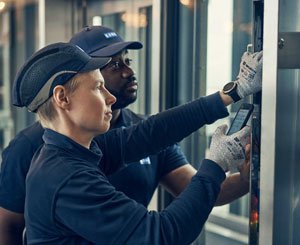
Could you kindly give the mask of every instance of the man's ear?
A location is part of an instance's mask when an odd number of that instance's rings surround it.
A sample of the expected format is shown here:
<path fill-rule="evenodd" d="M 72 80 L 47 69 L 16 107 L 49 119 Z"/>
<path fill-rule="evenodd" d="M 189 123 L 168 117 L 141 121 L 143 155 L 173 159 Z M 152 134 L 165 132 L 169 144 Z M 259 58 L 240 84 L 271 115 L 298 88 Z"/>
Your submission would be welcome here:
<path fill-rule="evenodd" d="M 53 90 L 53 99 L 56 105 L 61 108 L 63 109 L 67 109 L 69 107 L 70 101 L 68 97 L 68 94 L 65 87 L 61 85 L 57 85 Z"/>

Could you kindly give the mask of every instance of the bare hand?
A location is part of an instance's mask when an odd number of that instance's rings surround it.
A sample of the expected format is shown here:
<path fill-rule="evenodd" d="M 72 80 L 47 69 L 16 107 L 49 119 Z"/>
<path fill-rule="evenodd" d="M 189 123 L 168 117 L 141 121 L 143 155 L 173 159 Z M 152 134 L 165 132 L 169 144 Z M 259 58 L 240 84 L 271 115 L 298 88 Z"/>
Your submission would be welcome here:
<path fill-rule="evenodd" d="M 247 182 L 249 182 L 250 178 L 250 155 L 251 145 L 249 144 L 248 143 L 245 147 L 245 162 L 239 166 L 237 167 L 240 173 L 240 177 L 242 181 Z"/>

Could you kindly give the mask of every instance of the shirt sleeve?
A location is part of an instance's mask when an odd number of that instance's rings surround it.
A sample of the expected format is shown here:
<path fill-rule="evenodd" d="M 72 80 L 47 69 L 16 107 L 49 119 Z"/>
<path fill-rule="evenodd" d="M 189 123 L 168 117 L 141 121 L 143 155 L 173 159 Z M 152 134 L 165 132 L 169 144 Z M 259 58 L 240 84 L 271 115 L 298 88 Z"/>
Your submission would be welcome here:
<path fill-rule="evenodd" d="M 175 107 L 153 116 L 151 116 L 146 120 L 144 120 L 137 124 L 130 127 L 111 130 L 102 136 L 95 139 L 104 154 L 101 166 L 103 171 L 108 175 L 117 170 L 121 165 L 139 160 L 149 155 L 152 155 L 175 143 L 180 141 L 204 125 L 212 123 L 218 119 L 228 116 L 228 112 L 221 99 L 219 93 L 215 93 L 215 94 L 201 98 L 181 106 Z"/>
<path fill-rule="evenodd" d="M 201 166 L 200 170 L 193 178 L 190 184 L 184 192 L 177 198 L 162 212 L 148 212 L 145 207 L 130 199 L 120 192 L 117 192 L 109 183 L 103 174 L 101 175 L 95 171 L 87 171 L 78 173 L 71 178 L 59 191 L 56 196 L 53 209 L 57 227 L 70 231 L 92 243 L 99 244 L 148 244 L 150 240 L 152 245 L 171 244 L 187 244 L 195 239 L 200 232 L 214 204 L 220 189 L 220 185 L 226 176 L 219 166 L 207 159 Z"/>
<path fill-rule="evenodd" d="M 177 144 L 171 145 L 173 146 L 168 147 L 163 151 L 159 153 L 158 158 L 159 163 L 160 177 L 162 177 L 176 169 L 184 165 L 188 164 L 188 160 L 186 158 L 179 145 Z"/>
<path fill-rule="evenodd" d="M 25 180 L 27 172 L 29 168 L 34 151 L 31 142 L 23 134 L 17 138 L 11 141 L 7 148 L 2 152 L 2 159 L 0 177 L 0 206 L 8 210 L 19 213 L 24 213 L 25 191 Z"/>

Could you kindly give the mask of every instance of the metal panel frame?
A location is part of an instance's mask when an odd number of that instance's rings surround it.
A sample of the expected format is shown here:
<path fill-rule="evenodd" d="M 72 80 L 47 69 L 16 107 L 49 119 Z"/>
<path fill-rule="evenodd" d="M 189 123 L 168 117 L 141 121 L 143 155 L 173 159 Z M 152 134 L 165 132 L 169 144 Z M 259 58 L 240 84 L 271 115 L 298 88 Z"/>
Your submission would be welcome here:
<path fill-rule="evenodd" d="M 260 196 L 262 197 L 260 201 L 260 225 L 259 244 L 273 244 L 273 215 L 274 211 L 275 163 L 276 126 L 276 110 L 277 78 L 277 58 L 279 10 L 279 0 L 265 0 L 264 21 L 264 43 L 263 48 L 264 52 L 262 97 L 261 144 L 261 167 Z"/>

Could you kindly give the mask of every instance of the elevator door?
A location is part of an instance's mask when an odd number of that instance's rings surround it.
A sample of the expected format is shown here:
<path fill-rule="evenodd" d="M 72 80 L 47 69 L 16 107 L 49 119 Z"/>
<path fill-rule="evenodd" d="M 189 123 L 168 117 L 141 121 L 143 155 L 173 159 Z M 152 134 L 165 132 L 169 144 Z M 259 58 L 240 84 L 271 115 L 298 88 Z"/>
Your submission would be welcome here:
<path fill-rule="evenodd" d="M 261 174 L 260 183 L 261 187 L 259 244 L 272 244 L 277 245 L 286 244 L 293 245 L 300 244 L 300 235 L 298 231 L 300 216 L 300 206 L 299 202 L 300 194 L 300 180 L 299 176 L 300 164 L 300 141 L 299 137 L 300 133 L 300 109 L 299 105 L 300 101 L 300 56 L 299 52 L 300 44 L 300 0 L 276 0 L 274 1 L 265 1 L 264 34 L 264 49 L 262 108 L 261 161 Z"/>

